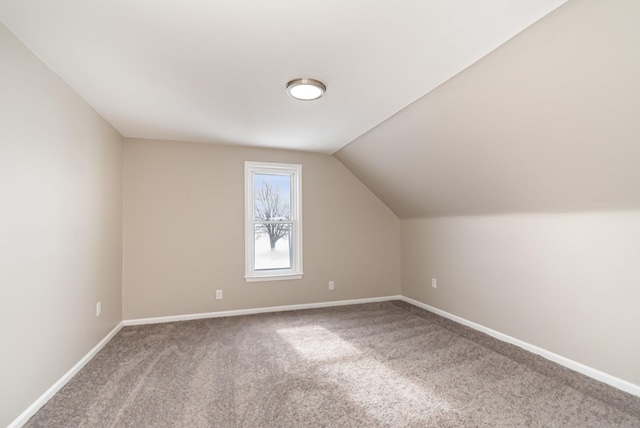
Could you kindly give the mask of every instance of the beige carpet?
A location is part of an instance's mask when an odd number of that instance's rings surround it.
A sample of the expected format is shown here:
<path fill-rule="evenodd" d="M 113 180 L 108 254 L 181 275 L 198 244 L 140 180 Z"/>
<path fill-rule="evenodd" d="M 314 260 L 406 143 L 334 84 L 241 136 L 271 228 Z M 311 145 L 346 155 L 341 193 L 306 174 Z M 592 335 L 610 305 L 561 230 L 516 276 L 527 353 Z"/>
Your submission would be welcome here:
<path fill-rule="evenodd" d="M 28 422 L 27 427 L 640 427 L 640 399 L 597 382 L 531 354 L 402 302 L 372 304 L 130 327 L 124 328 L 81 372 Z"/>

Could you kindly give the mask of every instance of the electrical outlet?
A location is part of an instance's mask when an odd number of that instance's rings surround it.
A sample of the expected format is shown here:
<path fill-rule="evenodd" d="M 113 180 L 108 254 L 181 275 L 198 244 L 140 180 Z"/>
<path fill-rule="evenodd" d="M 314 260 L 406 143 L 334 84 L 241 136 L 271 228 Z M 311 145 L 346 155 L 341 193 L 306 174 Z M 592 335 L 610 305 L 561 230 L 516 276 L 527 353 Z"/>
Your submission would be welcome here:
<path fill-rule="evenodd" d="M 216 299 L 219 300 L 223 299 L 223 290 L 216 290 Z"/>
<path fill-rule="evenodd" d="M 101 302 L 97 302 L 96 307 L 96 317 L 99 317 L 101 314 Z"/>
<path fill-rule="evenodd" d="M 329 281 L 328 286 L 329 284 L 329 290 L 334 290 L 334 281 Z"/>
<path fill-rule="evenodd" d="M 434 278 L 432 278 L 432 282 L 431 284 L 432 288 L 437 288 L 437 280 Z"/>

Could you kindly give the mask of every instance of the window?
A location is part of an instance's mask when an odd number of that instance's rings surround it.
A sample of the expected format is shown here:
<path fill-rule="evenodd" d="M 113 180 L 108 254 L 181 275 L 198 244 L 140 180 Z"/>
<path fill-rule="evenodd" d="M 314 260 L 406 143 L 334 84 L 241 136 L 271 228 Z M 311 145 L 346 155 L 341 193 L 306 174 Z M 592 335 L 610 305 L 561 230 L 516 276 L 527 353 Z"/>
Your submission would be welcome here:
<path fill-rule="evenodd" d="M 246 161 L 245 167 L 245 281 L 260 281 L 294 279 L 302 279 L 302 233 L 301 200 L 301 165 L 252 162 Z"/>

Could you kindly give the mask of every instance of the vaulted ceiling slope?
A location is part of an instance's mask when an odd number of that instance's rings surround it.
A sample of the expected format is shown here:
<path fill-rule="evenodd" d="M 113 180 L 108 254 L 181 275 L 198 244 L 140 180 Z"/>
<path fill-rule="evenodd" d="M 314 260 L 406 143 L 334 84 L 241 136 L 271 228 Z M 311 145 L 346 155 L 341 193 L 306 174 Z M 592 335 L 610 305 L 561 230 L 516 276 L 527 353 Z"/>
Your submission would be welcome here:
<path fill-rule="evenodd" d="M 0 20 L 125 137 L 238 144 L 333 153 L 488 53 L 560 5 L 567 0 L 321 0 L 278 0 L 274 1 L 202 0 L 178 1 L 134 0 L 71 1 L 67 0 L 0 0 Z M 317 77 L 328 85 L 326 96 L 315 102 L 299 102 L 287 96 L 284 84 L 297 77 Z"/>
<path fill-rule="evenodd" d="M 640 2 L 633 0 L 606 2 L 599 0 L 581 0 L 568 2 L 469 68 L 336 153 L 336 157 L 348 167 L 401 218 L 533 212 L 565 212 L 589 210 L 640 209 Z"/>

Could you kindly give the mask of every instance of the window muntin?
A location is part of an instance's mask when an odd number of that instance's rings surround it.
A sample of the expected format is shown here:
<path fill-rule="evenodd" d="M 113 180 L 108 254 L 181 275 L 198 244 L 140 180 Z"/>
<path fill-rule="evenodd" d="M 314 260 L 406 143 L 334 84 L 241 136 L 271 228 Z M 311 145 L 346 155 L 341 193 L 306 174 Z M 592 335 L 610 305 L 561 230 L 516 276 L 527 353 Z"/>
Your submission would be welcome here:
<path fill-rule="evenodd" d="M 245 162 L 245 253 L 245 280 L 250 281 L 258 281 L 288 279 L 298 279 L 302 277 L 301 193 L 301 165 L 251 162 Z"/>

